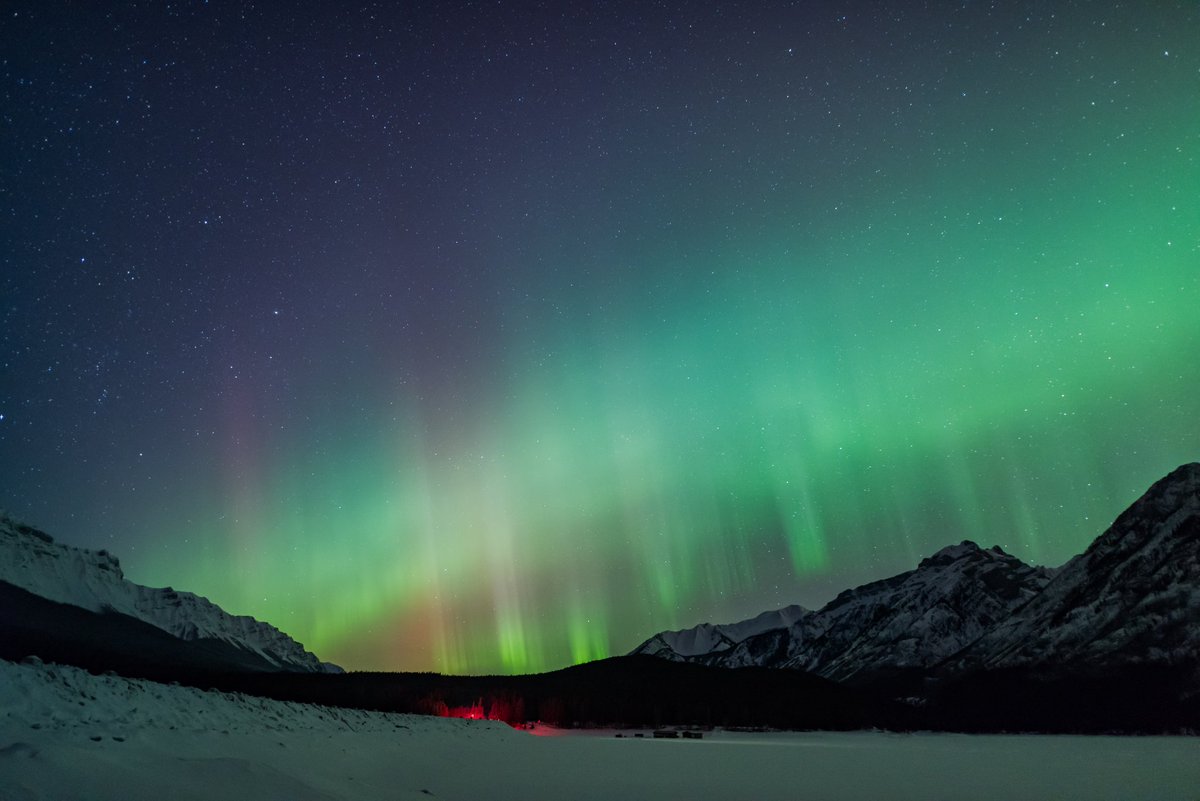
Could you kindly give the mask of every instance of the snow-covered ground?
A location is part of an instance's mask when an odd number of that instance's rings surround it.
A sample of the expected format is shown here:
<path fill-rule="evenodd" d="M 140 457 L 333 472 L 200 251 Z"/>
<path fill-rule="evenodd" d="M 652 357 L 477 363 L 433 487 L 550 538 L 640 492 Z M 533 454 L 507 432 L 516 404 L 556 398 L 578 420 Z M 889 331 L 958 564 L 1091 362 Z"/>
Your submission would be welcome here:
<path fill-rule="evenodd" d="M 761 799 L 1156 799 L 1200 799 L 1200 738 L 901 735 L 874 733 L 750 734 L 708 733 L 702 741 L 615 738 L 611 732 L 539 737 L 495 723 L 372 713 L 300 705 L 89 674 L 69 667 L 0 663 L 0 799 L 95 799 L 357 799 Z"/>

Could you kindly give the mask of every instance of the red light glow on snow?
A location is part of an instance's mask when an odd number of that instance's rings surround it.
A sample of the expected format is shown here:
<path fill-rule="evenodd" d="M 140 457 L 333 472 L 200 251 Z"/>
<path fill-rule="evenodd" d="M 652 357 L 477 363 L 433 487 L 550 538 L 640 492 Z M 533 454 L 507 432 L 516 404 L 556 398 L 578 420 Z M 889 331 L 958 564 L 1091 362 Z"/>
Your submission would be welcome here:
<path fill-rule="evenodd" d="M 485 715 L 482 700 L 476 704 L 471 706 L 464 706 L 448 707 L 442 716 L 463 719 L 477 720 L 490 719 Z"/>

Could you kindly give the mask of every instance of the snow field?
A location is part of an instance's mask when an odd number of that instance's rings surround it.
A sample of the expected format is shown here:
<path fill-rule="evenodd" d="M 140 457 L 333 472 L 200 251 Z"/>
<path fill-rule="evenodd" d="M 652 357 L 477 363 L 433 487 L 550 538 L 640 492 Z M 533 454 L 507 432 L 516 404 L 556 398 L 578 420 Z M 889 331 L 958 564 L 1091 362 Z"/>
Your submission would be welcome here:
<path fill-rule="evenodd" d="M 616 738 L 608 731 L 538 737 L 495 722 L 432 718 L 317 707 L 90 674 L 70 667 L 0 662 L 0 800 L 141 799 L 357 799 L 658 799 L 815 799 L 857 801 L 861 799 L 1156 799 L 1200 799 L 1200 738 L 905 735 L 878 733 L 707 733 L 701 741 Z"/>

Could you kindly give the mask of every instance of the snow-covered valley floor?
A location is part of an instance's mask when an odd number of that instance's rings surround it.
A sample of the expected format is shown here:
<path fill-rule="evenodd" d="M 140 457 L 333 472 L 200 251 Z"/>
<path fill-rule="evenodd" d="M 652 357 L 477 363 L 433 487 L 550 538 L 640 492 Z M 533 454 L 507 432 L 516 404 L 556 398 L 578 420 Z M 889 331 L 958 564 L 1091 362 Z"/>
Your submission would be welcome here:
<path fill-rule="evenodd" d="M 600 732 L 539 737 L 496 723 L 382 714 L 307 706 L 90 674 L 63 666 L 0 663 L 0 799 L 92 799 L 357 799 L 758 799 L 1156 799 L 1200 799 L 1200 738 L 899 735 L 878 733 L 706 734 L 704 741 L 619 738 Z"/>

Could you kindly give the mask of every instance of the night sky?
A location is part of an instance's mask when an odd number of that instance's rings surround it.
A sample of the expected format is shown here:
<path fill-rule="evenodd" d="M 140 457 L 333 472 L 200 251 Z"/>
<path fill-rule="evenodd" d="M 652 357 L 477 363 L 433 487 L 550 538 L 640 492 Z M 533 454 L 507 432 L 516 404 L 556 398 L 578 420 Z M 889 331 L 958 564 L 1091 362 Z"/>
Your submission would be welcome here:
<path fill-rule="evenodd" d="M 660 629 L 736 619 L 791 603 L 820 606 L 840 589 L 912 568 L 922 556 L 966 537 L 1041 564 L 1059 564 L 1082 549 L 1156 478 L 1200 455 L 1200 14 L 1197 3 L 609 3 L 578 11 L 567 4 L 453 3 L 66 3 L 37 1 L 0 8 L 0 507 L 70 544 L 113 550 L 133 581 L 190 590 L 279 626 L 322 656 L 350 668 L 524 673 L 624 652 Z"/>

